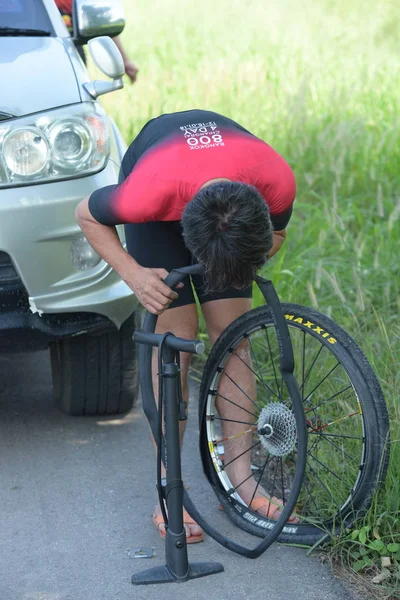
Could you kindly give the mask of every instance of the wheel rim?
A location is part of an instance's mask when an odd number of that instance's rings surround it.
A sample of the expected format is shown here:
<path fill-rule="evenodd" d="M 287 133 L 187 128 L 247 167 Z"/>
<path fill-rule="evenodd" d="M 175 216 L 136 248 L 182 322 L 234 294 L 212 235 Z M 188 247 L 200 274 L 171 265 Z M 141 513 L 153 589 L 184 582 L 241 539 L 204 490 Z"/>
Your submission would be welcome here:
<path fill-rule="evenodd" d="M 300 522 L 287 531 L 296 532 L 298 527 L 316 527 L 330 531 L 346 517 L 353 512 L 357 502 L 357 490 L 363 476 L 366 459 L 365 427 L 360 400 L 345 368 L 338 359 L 334 347 L 336 340 L 329 334 L 323 337 L 325 331 L 316 327 L 314 331 L 307 331 L 288 319 L 296 366 L 295 372 L 304 404 L 309 437 L 308 458 L 303 488 L 295 510 Z M 206 419 L 205 426 L 209 453 L 222 488 L 228 494 L 232 503 L 242 506 L 249 506 L 248 498 L 244 501 L 238 484 L 233 485 L 225 459 L 225 439 L 220 427 L 221 422 L 218 407 L 222 410 L 221 403 L 231 403 L 232 399 L 215 392 L 220 389 L 228 360 L 243 343 L 248 343 L 251 362 L 247 367 L 253 371 L 257 384 L 257 392 L 251 415 L 243 411 L 243 433 L 257 424 L 258 432 L 252 431 L 251 462 L 255 478 L 268 494 L 285 502 L 290 491 L 291 476 L 297 450 L 293 446 L 279 456 L 273 456 L 259 431 L 260 416 L 281 404 L 290 411 L 290 402 L 279 371 L 279 349 L 273 323 L 263 323 L 255 327 L 245 335 L 237 338 L 222 358 L 210 379 L 211 383 L 206 402 Z M 267 528 L 273 524 L 268 514 L 263 518 L 253 511 L 258 527 Z M 236 383 L 239 396 L 245 397 L 239 390 L 240 384 Z"/>

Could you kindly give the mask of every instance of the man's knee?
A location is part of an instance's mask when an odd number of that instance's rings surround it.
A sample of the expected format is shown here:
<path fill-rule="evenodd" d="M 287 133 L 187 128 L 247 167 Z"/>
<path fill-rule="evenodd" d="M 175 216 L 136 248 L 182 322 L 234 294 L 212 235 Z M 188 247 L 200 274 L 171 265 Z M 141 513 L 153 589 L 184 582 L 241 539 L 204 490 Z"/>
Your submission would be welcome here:
<path fill-rule="evenodd" d="M 189 339 L 196 337 L 198 330 L 198 317 L 195 303 L 167 310 L 159 316 L 156 329 L 157 333 L 164 333 L 168 331 L 177 336 Z"/>
<path fill-rule="evenodd" d="M 206 322 L 209 336 L 212 344 L 214 344 L 223 331 L 237 318 L 251 309 L 251 299 L 245 298 L 236 298 L 232 299 L 226 299 L 207 302 L 203 306 L 203 312 Z"/>
<path fill-rule="evenodd" d="M 198 318 L 196 306 L 193 304 L 166 310 L 158 319 L 156 331 L 160 333 L 170 332 L 179 337 L 186 339 L 196 339 L 198 332 Z M 182 376 L 185 378 L 189 369 L 192 355 L 187 353 L 180 353 L 180 363 Z"/>

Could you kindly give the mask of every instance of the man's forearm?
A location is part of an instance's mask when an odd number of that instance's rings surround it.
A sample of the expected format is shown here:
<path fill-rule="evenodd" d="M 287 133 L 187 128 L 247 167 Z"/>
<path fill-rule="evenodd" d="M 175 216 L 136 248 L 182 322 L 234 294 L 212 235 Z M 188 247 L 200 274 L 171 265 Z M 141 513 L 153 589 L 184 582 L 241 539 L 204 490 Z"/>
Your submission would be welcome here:
<path fill-rule="evenodd" d="M 128 57 L 122 43 L 120 36 L 118 35 L 113 38 L 113 40 L 120 52 L 124 62 L 128 61 Z"/>

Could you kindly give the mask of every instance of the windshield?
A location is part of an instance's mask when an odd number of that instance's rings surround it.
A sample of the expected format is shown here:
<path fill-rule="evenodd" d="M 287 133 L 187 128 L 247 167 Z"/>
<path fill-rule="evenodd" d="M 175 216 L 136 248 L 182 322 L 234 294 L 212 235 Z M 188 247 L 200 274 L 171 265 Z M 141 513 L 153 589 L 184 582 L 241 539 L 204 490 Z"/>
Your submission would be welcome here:
<path fill-rule="evenodd" d="M 54 32 L 48 14 L 41 0 L 0 0 L 0 35 L 3 28 L 40 30 L 50 32 L 53 36 Z"/>

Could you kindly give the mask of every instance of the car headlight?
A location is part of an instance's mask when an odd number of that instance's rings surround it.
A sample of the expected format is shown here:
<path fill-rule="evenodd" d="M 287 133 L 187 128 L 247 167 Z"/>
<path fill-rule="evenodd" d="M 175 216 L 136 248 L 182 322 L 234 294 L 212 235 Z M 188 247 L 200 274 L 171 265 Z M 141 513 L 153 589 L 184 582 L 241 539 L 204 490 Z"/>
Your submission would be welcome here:
<path fill-rule="evenodd" d="M 5 164 L 9 171 L 21 177 L 36 175 L 45 169 L 49 159 L 49 152 L 48 145 L 45 138 L 38 130 L 25 128 L 14 131 L 5 137 L 3 145 L 3 152 Z"/>
<path fill-rule="evenodd" d="M 83 103 L 27 117 L 11 120 L 0 127 L 0 187 L 30 184 L 34 182 L 42 183 L 48 181 L 84 176 L 101 170 L 105 165 L 109 155 L 109 135 L 107 118 L 103 109 L 97 103 Z"/>

